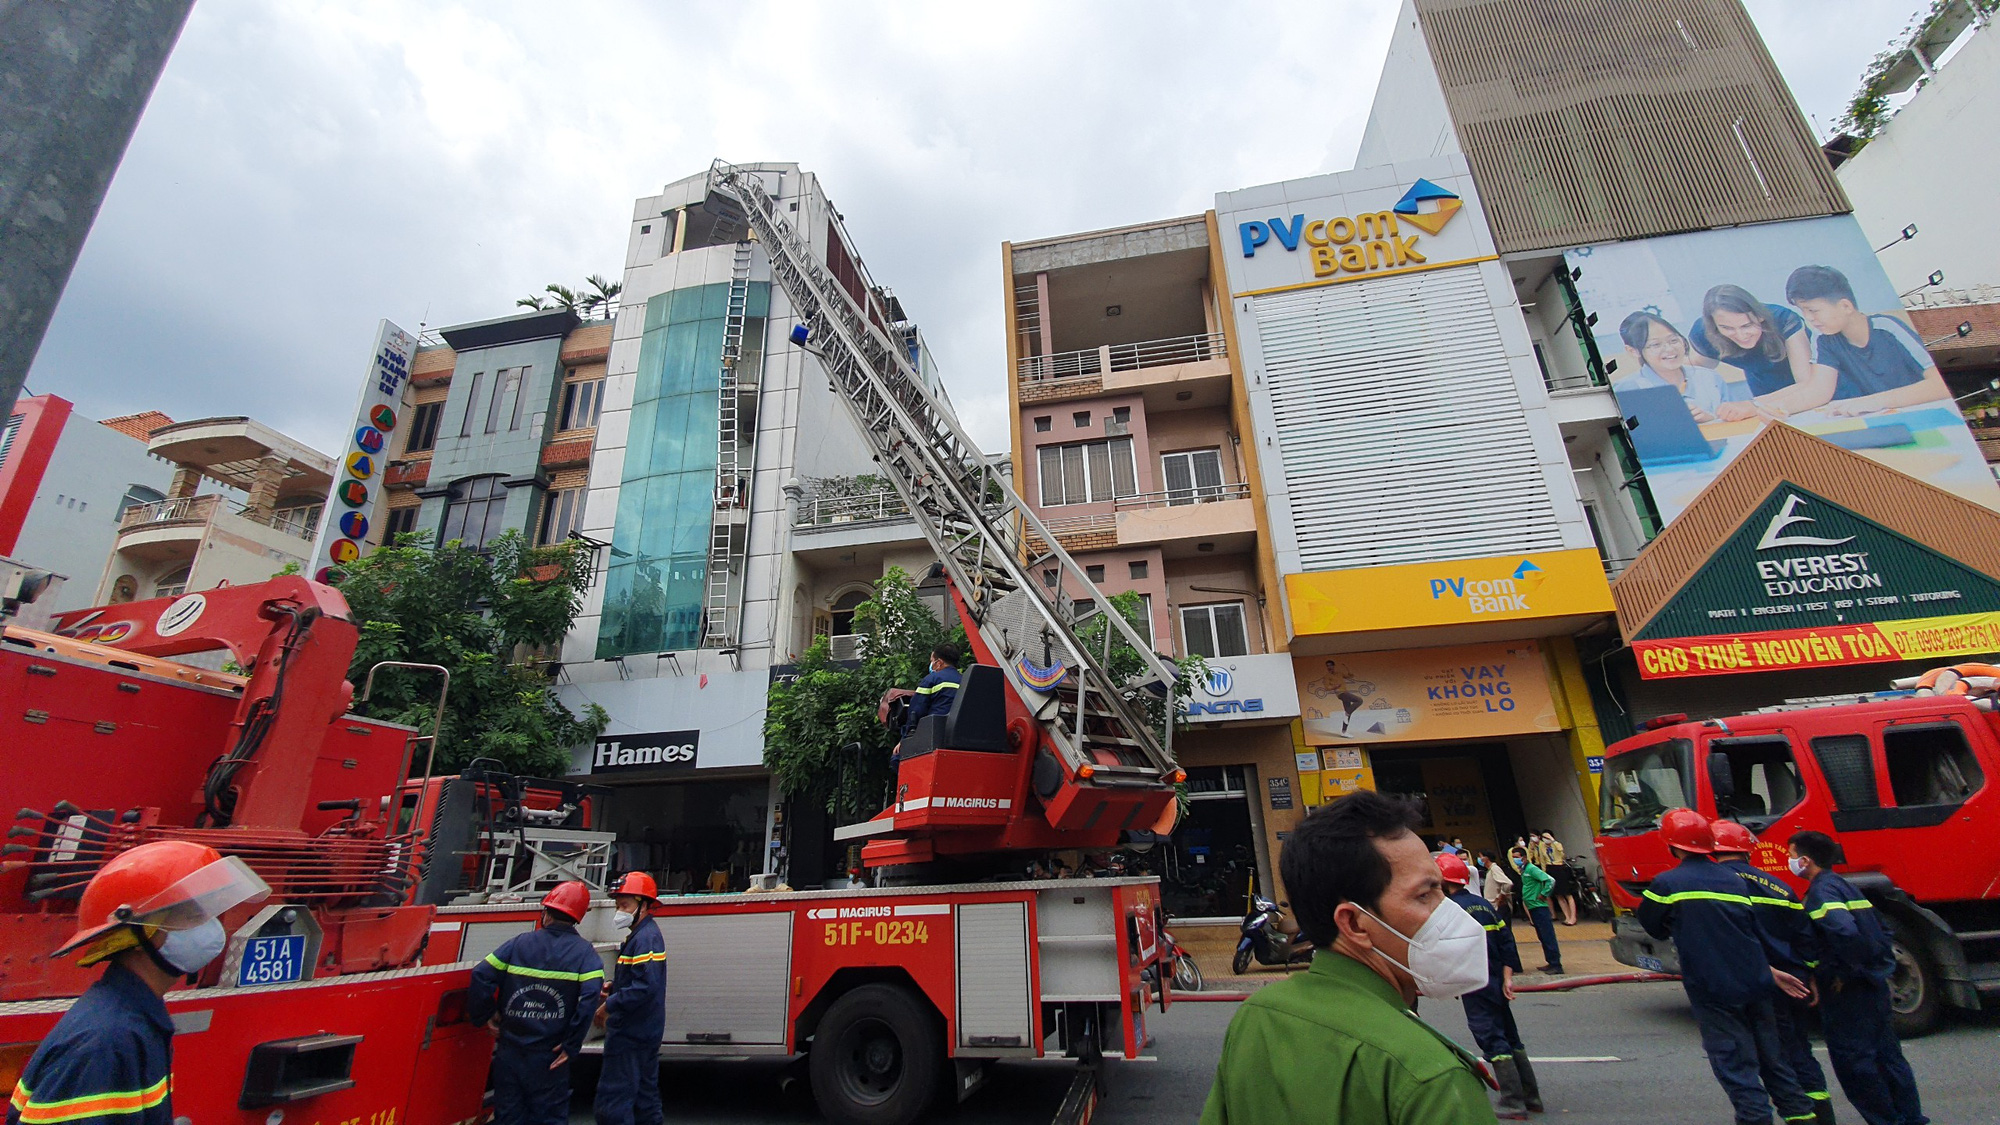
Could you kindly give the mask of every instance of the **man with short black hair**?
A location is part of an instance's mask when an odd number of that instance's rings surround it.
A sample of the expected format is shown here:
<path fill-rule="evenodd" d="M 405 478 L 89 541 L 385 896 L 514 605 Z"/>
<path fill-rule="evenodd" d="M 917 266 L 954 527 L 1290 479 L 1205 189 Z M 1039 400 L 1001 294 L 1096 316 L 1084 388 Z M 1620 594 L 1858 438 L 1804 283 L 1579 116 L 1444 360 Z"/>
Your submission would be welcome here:
<path fill-rule="evenodd" d="M 1447 899 L 1442 878 L 1422 839 L 1413 830 L 1420 822 L 1409 803 L 1363 789 L 1311 813 L 1293 830 L 1280 855 L 1280 871 L 1302 934 L 1319 948 L 1308 971 L 1257 991 L 1232 1020 L 1202 1119 L 1203 1125 L 1260 1125 L 1267 1122 L 1469 1123 L 1496 1121 L 1476 1058 L 1414 1015 L 1416 996 L 1456 997 L 1488 983 L 1485 931 L 1458 904 Z"/>
<path fill-rule="evenodd" d="M 905 737 L 916 728 L 919 721 L 927 715 L 948 713 L 961 683 L 958 667 L 960 653 L 956 646 L 947 641 L 938 643 L 932 650 L 928 673 L 919 681 L 907 711 L 903 733 Z"/>
<path fill-rule="evenodd" d="M 1810 881 L 1803 904 L 1819 957 L 1815 971 L 1823 1026 L 1830 1062 L 1848 1099 L 1870 1125 L 1927 1125 L 1916 1084 L 1894 1028 L 1888 982 L 1896 964 L 1891 937 L 1873 904 L 1852 884 L 1830 869 L 1842 859 L 1838 843 L 1824 833 L 1804 829 L 1788 838 L 1791 873 Z"/>

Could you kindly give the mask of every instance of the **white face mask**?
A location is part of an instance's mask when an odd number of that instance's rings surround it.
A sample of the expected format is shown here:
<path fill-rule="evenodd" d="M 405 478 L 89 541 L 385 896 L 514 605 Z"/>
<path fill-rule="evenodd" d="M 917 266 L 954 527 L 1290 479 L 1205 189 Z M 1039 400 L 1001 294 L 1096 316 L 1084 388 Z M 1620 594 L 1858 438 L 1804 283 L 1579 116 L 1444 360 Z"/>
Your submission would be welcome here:
<path fill-rule="evenodd" d="M 161 959 L 180 972 L 190 974 L 197 973 L 222 953 L 227 943 L 227 935 L 221 922 L 215 918 L 191 929 L 165 932 L 156 947 Z"/>
<path fill-rule="evenodd" d="M 636 915 L 632 912 L 619 910 L 615 912 L 612 921 L 614 929 L 619 932 L 629 931 L 635 923 Z"/>
<path fill-rule="evenodd" d="M 1485 986 L 1490 981 L 1484 928 L 1455 902 L 1445 898 L 1414 935 L 1406 935 L 1356 903 L 1358 909 L 1409 942 L 1409 964 L 1404 965 L 1377 949 L 1376 953 L 1411 974 L 1422 995 L 1442 999 L 1458 997 Z"/>
<path fill-rule="evenodd" d="M 1796 876 L 1805 877 L 1808 872 L 1808 861 L 1802 856 L 1793 856 L 1788 859 L 1788 868 Z"/>

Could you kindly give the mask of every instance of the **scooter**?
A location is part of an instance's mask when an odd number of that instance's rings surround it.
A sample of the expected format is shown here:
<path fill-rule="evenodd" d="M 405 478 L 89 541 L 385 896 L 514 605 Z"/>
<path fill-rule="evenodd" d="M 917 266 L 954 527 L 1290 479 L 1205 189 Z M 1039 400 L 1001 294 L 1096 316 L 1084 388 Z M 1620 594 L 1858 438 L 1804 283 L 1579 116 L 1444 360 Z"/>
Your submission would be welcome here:
<path fill-rule="evenodd" d="M 1172 955 L 1172 977 L 1174 989 L 1184 992 L 1197 992 L 1202 990 L 1204 983 L 1203 975 L 1193 956 L 1168 932 L 1163 931 L 1162 936 Z"/>
<path fill-rule="evenodd" d="M 1240 939 L 1232 961 L 1232 970 L 1237 976 L 1246 972 L 1253 959 L 1260 965 L 1290 965 L 1310 962 L 1314 947 L 1311 942 L 1283 931 L 1276 925 L 1285 915 L 1280 905 L 1253 893 L 1250 908 L 1242 923 Z"/>

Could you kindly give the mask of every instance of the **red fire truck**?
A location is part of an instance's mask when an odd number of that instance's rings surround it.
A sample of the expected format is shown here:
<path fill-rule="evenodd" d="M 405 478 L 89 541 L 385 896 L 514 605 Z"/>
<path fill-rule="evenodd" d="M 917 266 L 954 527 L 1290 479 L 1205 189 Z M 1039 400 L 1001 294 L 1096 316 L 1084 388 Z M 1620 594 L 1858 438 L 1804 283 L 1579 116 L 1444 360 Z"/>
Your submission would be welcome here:
<path fill-rule="evenodd" d="M 1838 870 L 1866 894 L 1894 929 L 1898 967 L 1892 986 L 1898 1029 L 1908 1036 L 1934 1027 L 1944 1006 L 1974 1009 L 2000 988 L 2000 798 L 1987 784 L 2000 776 L 2000 717 L 1965 695 L 1916 695 L 1904 690 L 1869 697 L 1808 701 L 1747 715 L 1697 721 L 1673 714 L 1650 721 L 1643 732 L 1608 748 L 1602 779 L 1601 832 L 1595 844 L 1614 902 L 1629 911 L 1657 873 L 1674 863 L 1656 831 L 1660 813 L 1680 806 L 1742 822 L 1761 838 L 1752 862 L 1804 893 L 1804 885 L 1786 867 L 1786 838 L 1802 828 L 1829 833 L 1846 854 Z M 1628 914 L 1619 916 L 1612 945 L 1618 960 L 1644 969 L 1675 971 L 1672 943 L 1653 940 Z"/>
<path fill-rule="evenodd" d="M 610 851 L 596 824 L 603 794 L 472 771 L 450 779 L 410 776 L 429 735 L 349 715 L 356 628 L 338 591 L 297 577 L 62 615 L 54 632 L 7 628 L 0 650 L 0 682 L 23 726 L 0 796 L 20 811 L 0 871 L 0 1093 L 90 978 L 49 953 L 69 934 L 82 885 L 111 856 L 151 839 L 190 838 L 243 858 L 273 887 L 269 901 L 227 914 L 228 951 L 192 988 L 175 990 L 177 1111 L 201 1123 L 276 1124 L 287 1112 L 321 1125 L 463 1125 L 481 1118 L 491 1037 L 464 1020 L 470 962 L 535 923 L 540 887 L 569 876 L 604 885 Z M 894 801 L 876 817 L 841 830 L 884 886 L 837 891 L 672 898 L 660 910 L 669 955 L 665 1056 L 804 1055 L 820 1109 L 838 1122 L 905 1125 L 942 1095 L 972 1089 L 992 1059 L 1136 1057 L 1145 1047 L 1144 1004 L 1169 1002 L 1171 970 L 1156 879 L 993 881 L 1037 851 L 1113 848 L 1130 832 L 1170 828 L 1182 774 L 1170 753 L 1173 668 L 1117 613 L 916 372 L 882 294 L 835 278 L 783 216 L 757 173 L 716 164 L 708 208 L 742 233 L 729 316 L 741 318 L 753 236 L 800 319 L 792 339 L 819 359 L 889 479 L 937 552 L 976 659 L 947 714 L 929 717 L 903 741 Z M 739 322 L 721 355 L 723 402 L 734 404 Z M 602 901 L 581 927 L 607 956 L 616 948 Z M 175 658 L 219 650 L 247 673 L 207 672 Z M 719 476 L 717 505 L 733 508 L 735 480 Z M 1113 654 L 1137 658 L 1137 675 L 1112 674 Z M 1087 1113 L 1089 1081 L 1070 1105 Z"/>

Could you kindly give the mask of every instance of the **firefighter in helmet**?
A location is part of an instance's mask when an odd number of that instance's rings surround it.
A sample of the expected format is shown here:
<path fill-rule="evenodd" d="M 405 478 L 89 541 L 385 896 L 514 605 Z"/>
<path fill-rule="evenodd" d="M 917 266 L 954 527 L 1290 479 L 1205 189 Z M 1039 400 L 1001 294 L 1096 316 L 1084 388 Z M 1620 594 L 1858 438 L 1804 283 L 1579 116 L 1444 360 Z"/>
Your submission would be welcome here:
<path fill-rule="evenodd" d="M 56 953 L 80 952 L 81 965 L 110 962 L 103 975 L 73 1005 L 35 1051 L 14 1088 L 7 1115 L 8 1125 L 165 1125 L 173 1120 L 170 1079 L 172 1025 L 162 996 L 182 977 L 198 973 L 224 951 L 228 938 L 219 917 L 232 907 L 265 899 L 270 888 L 238 858 L 225 858 L 207 846 L 178 839 L 143 844 L 114 857 L 91 879 L 79 899 L 76 932 Z"/>
<path fill-rule="evenodd" d="M 652 912 L 658 905 L 658 889 L 652 876 L 644 872 L 630 872 L 613 892 L 617 911 L 613 923 L 624 932 L 612 984 L 596 1019 L 606 1027 L 602 1071 L 593 1108 L 598 1125 L 660 1125 L 664 1116 L 658 1084 L 660 1046 L 664 1032 L 665 946 Z"/>
<path fill-rule="evenodd" d="M 1538 1082 L 1510 1006 L 1514 995 L 1512 976 L 1522 968 L 1510 926 L 1483 897 L 1469 892 L 1470 869 L 1460 856 L 1447 853 L 1433 856 L 1449 899 L 1462 907 L 1485 932 L 1487 978 L 1485 985 L 1460 996 L 1469 1029 L 1492 1069 L 1501 1097 L 1495 1115 L 1503 1120 L 1527 1120 L 1530 1112 L 1542 1112 L 1543 1104 Z"/>
<path fill-rule="evenodd" d="M 491 1073 L 494 1108 L 493 1125 L 566 1125 L 569 1116 L 570 1062 L 578 1054 L 599 1002 L 604 976 L 602 961 L 590 942 L 575 930 L 587 912 L 591 895 L 585 884 L 573 881 L 559 884 L 544 897 L 541 927 L 509 939 L 474 968 L 468 1002 L 468 1016 L 499 1032 Z"/>

